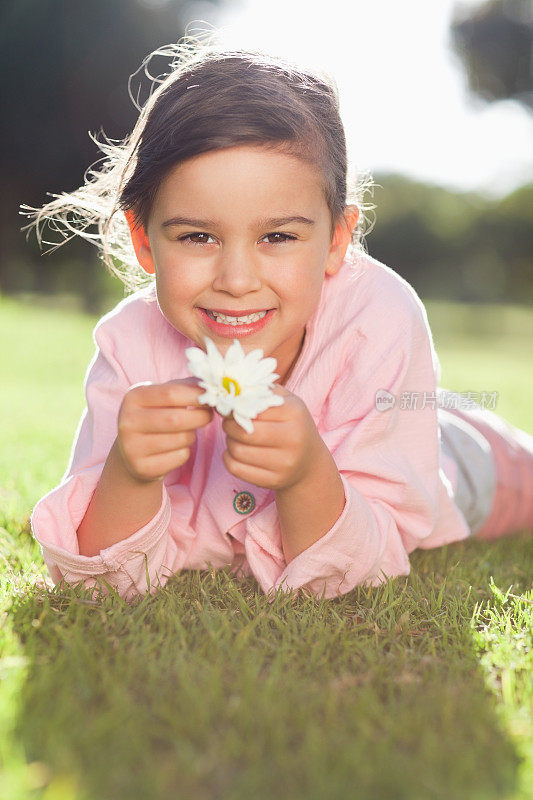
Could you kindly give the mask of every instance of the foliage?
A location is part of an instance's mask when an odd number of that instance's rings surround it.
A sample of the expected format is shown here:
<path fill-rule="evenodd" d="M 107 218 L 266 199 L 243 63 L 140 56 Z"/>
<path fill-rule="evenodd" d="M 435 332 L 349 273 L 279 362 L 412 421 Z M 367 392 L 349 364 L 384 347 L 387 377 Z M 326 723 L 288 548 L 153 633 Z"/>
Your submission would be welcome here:
<path fill-rule="evenodd" d="M 480 7 L 468 9 L 460 5 L 457 10 L 451 28 L 453 46 L 463 63 L 467 76 L 470 89 L 474 95 L 490 102 L 505 99 L 515 99 L 523 103 L 526 108 L 533 109 L 533 76 L 531 56 L 533 45 L 533 19 L 531 2 L 527 0 L 490 0 Z"/>
<path fill-rule="evenodd" d="M 506 302 L 527 303 L 533 300 L 533 184 L 525 185 L 501 200 L 492 200 L 473 193 L 454 193 L 442 187 L 415 182 L 399 175 L 376 175 L 374 198 L 377 207 L 375 227 L 368 236 L 367 243 L 370 254 L 392 267 L 406 278 L 420 294 L 430 298 L 457 300 L 467 302 Z"/>
<path fill-rule="evenodd" d="M 82 183 L 84 170 L 102 156 L 88 135 L 102 130 L 113 139 L 123 137 L 132 126 L 138 113 L 128 96 L 127 80 L 152 48 L 182 37 L 187 14 L 193 6 L 174 0 L 94 0 L 90 3 L 70 3 L 57 0 L 7 0 L 0 9 L 0 46 L 10 67 L 0 74 L 1 93 L 9 111 L 0 130 L 0 145 L 4 166 L 0 210 L 3 230 L 0 239 L 0 292 L 76 293 L 84 309 L 96 314 L 122 290 L 106 272 L 91 246 L 75 240 L 49 254 L 41 254 L 33 234 L 27 243 L 20 229 L 27 220 L 18 214 L 19 203 L 37 206 L 46 201 L 46 193 L 70 190 Z M 370 253 L 395 269 L 427 297 L 475 302 L 531 302 L 533 298 L 533 185 L 526 186 L 501 200 L 491 200 L 473 193 L 461 194 L 393 175 L 376 175 L 377 222 L 367 240 Z M 530 102 L 531 4 L 516 0 L 496 0 L 457 18 L 452 32 L 473 84 L 490 97 L 515 97 Z M 138 75 L 131 88 L 135 97 L 140 89 L 140 103 L 145 101 L 150 82 Z M 225 0 L 202 4 L 202 17 L 206 16 Z M 49 231 L 46 240 L 58 241 Z"/>
<path fill-rule="evenodd" d="M 70 273 L 71 286 L 75 286 L 87 309 L 95 312 L 102 296 L 95 273 L 100 266 L 82 242 L 73 242 L 42 259 L 34 236 L 26 243 L 20 229 L 27 220 L 18 213 L 20 203 L 40 207 L 47 199 L 47 193 L 69 191 L 82 184 L 85 170 L 103 156 L 87 133 L 97 134 L 102 130 L 112 139 L 122 138 L 131 130 L 139 114 L 128 94 L 128 79 L 138 68 L 144 58 L 157 47 L 182 38 L 190 8 L 180 0 L 94 0 L 90 2 L 64 2 L 57 0 L 4 0 L 0 8 L 0 47 L 6 67 L 0 72 L 0 91 L 6 110 L 0 130 L 0 148 L 3 164 L 0 210 L 3 231 L 0 240 L 0 290 L 55 292 L 57 274 L 74 259 L 78 260 L 76 273 Z M 142 104 L 147 98 L 152 83 L 141 73 L 136 75 L 131 88 L 133 97 Z M 151 65 L 154 71 L 167 69 L 169 64 L 156 61 Z M 210 0 L 213 11 L 224 0 Z M 206 3 L 202 9 L 204 18 L 210 14 Z"/>

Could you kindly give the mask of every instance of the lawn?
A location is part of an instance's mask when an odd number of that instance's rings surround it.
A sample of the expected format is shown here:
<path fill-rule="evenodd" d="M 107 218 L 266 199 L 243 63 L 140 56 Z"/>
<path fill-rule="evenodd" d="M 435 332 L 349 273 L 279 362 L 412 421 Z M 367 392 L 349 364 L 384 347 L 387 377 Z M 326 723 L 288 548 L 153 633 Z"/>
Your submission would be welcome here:
<path fill-rule="evenodd" d="M 127 605 L 116 595 L 95 603 L 83 589 L 50 590 L 40 584 L 47 572 L 27 522 L 34 503 L 62 479 L 83 402 L 83 378 L 94 349 L 90 333 L 97 319 L 73 311 L 0 297 L 1 370 L 0 499 L 0 800 L 210 800 L 215 798 L 312 800 L 358 798 L 373 800 L 526 800 L 533 797 L 533 585 L 533 540 L 527 531 L 493 543 L 469 541 L 411 554 L 412 574 L 371 589 L 358 588 L 334 600 L 279 595 L 270 605 L 253 578 L 238 581 L 226 571 L 186 571 L 173 577 L 159 593 Z M 533 333 L 533 312 L 525 308 L 469 307 L 428 301 L 427 309 L 442 367 L 441 386 L 457 391 L 498 391 L 497 413 L 533 433 L 533 378 L 527 344 Z"/>

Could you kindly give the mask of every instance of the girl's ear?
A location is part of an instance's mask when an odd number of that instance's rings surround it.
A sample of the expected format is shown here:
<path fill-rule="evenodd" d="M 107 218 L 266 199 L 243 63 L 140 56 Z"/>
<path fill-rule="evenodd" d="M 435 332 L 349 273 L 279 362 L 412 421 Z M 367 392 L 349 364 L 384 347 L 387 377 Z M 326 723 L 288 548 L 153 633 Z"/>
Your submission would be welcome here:
<path fill-rule="evenodd" d="M 351 240 L 352 232 L 356 226 L 359 218 L 359 210 L 357 206 L 347 206 L 344 213 L 346 220 L 342 217 L 336 226 L 332 243 L 330 249 L 326 271 L 326 274 L 335 274 L 340 267 L 344 259 Z"/>
<path fill-rule="evenodd" d="M 135 227 L 134 215 L 132 210 L 127 210 L 125 215 L 130 231 L 131 238 L 137 259 L 143 270 L 148 274 L 155 274 L 155 268 L 150 246 L 146 232 L 142 226 Z"/>

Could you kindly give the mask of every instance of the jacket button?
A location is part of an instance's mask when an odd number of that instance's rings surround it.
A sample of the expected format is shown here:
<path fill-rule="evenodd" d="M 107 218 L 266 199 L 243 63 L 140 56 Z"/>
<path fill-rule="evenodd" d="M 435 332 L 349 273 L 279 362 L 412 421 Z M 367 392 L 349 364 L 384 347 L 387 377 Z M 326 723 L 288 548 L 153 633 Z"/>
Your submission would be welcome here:
<path fill-rule="evenodd" d="M 238 493 L 235 497 L 233 501 L 233 505 L 236 511 L 240 514 L 246 514 L 250 512 L 254 509 L 255 505 L 255 498 L 249 491 L 243 491 Z"/>

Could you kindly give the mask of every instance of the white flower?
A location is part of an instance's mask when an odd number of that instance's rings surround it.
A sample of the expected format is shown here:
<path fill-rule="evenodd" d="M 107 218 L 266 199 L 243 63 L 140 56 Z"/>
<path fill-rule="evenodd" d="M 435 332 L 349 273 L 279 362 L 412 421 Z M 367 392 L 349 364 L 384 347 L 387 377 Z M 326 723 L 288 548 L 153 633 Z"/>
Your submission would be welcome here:
<path fill-rule="evenodd" d="M 272 392 L 270 388 L 279 375 L 273 371 L 277 365 L 276 359 L 272 357 L 263 358 L 263 350 L 259 348 L 245 354 L 238 339 L 234 339 L 223 358 L 211 338 L 204 336 L 208 353 L 197 347 L 187 348 L 185 352 L 190 372 L 200 379 L 199 386 L 207 391 L 198 398 L 200 402 L 214 406 L 221 415 L 226 416 L 233 412 L 234 419 L 250 434 L 254 429 L 251 420 L 269 407 L 283 404 L 283 397 Z"/>

